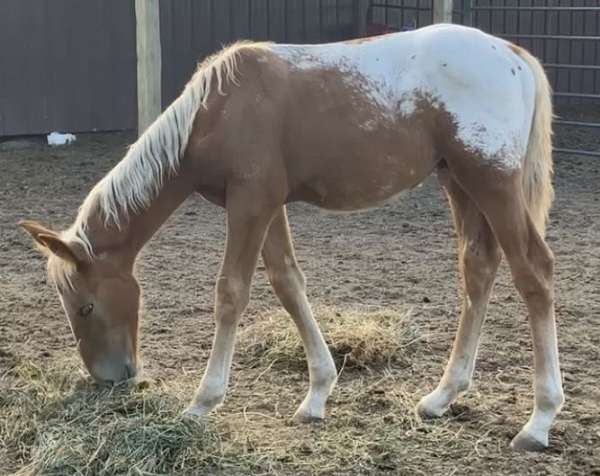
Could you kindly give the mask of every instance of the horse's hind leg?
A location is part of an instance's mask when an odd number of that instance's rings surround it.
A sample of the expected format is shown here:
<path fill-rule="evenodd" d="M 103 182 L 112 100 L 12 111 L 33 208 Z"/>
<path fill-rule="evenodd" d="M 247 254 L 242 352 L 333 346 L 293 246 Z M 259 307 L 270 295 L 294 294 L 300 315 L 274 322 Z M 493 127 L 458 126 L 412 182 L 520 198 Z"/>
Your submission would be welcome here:
<path fill-rule="evenodd" d="M 291 316 L 301 336 L 307 357 L 310 383 L 308 394 L 300 406 L 295 415 L 296 420 L 305 421 L 324 418 L 326 401 L 329 396 L 337 378 L 336 368 L 330 353 L 312 313 L 305 291 L 305 280 L 296 260 L 287 219 L 285 207 L 282 207 L 271 223 L 263 248 L 262 254 L 269 278 L 274 290 L 282 304 Z"/>
<path fill-rule="evenodd" d="M 535 400 L 533 412 L 528 422 L 513 440 L 510 446 L 520 450 L 538 450 L 547 447 L 549 430 L 564 401 L 559 365 L 553 298 L 553 255 L 534 224 L 528 212 L 522 188 L 522 176 L 520 171 L 507 172 L 477 164 L 474 160 L 456 162 L 453 173 L 459 183 L 473 199 L 485 215 L 509 263 L 515 286 L 527 305 L 533 342 L 535 374 L 534 383 Z"/>
<path fill-rule="evenodd" d="M 454 218 L 458 241 L 459 267 L 462 280 L 463 294 L 463 302 L 459 326 L 451 354 L 442 378 L 436 389 L 421 399 L 417 408 L 420 415 L 424 417 L 440 417 L 458 396 L 469 388 L 474 368 L 481 329 L 483 323 L 490 294 L 501 256 L 497 242 L 485 218 L 474 203 L 460 187 L 457 183 L 448 177 L 443 177 L 441 171 L 440 180 L 449 198 Z"/>

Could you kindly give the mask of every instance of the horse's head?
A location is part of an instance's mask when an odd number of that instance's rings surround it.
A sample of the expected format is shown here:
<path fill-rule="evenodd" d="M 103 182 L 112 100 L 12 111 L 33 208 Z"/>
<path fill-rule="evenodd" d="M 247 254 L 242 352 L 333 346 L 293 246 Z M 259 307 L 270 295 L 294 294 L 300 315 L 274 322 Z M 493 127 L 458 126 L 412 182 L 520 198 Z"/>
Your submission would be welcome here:
<path fill-rule="evenodd" d="M 48 272 L 55 285 L 75 338 L 80 354 L 87 369 L 95 380 L 110 383 L 118 382 L 134 377 L 137 372 L 137 342 L 140 289 L 132 273 L 131 265 L 123 262 L 114 257 L 90 259 L 81 243 L 67 241 L 59 234 L 33 222 L 19 223 L 33 238 L 42 252 L 48 257 Z"/>

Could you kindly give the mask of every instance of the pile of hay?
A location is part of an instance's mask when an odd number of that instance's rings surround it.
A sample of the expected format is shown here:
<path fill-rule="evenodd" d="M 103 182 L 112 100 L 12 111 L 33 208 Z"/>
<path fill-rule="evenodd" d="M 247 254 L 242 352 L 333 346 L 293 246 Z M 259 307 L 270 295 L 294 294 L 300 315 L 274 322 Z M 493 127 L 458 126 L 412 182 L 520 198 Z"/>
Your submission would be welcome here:
<path fill-rule="evenodd" d="M 419 334 L 411 318 L 409 309 L 353 308 L 343 310 L 334 307 L 318 306 L 314 312 L 338 368 L 351 368 L 368 369 L 385 367 L 393 364 L 406 365 L 410 359 L 409 347 L 419 339 Z M 301 339 L 293 323 L 287 314 L 281 311 L 259 320 L 241 333 L 240 344 L 243 353 L 256 356 L 261 364 L 276 365 L 280 367 L 306 369 L 306 361 Z"/>
<path fill-rule="evenodd" d="M 307 425 L 292 423 L 291 417 L 307 391 L 307 374 L 303 348 L 289 317 L 279 312 L 258 320 L 241 331 L 231 387 L 224 408 L 201 422 L 183 420 L 180 414 L 198 382 L 197 377 L 181 374 L 167 382 L 152 380 L 134 387 L 100 388 L 81 378 L 78 357 L 54 358 L 39 367 L 30 361 L 20 362 L 2 375 L 0 391 L 0 474 L 86 475 L 233 474 L 451 474 L 458 464 L 468 468 L 476 454 L 488 455 L 479 461 L 479 469 L 493 456 L 497 468 L 513 468 L 516 456 L 508 450 L 508 441 L 518 422 L 509 425 L 502 419 L 505 403 L 498 401 L 472 419 L 468 408 L 459 405 L 448 417 L 434 422 L 421 422 L 413 410 L 424 389 L 418 387 L 424 373 L 411 371 L 431 354 L 405 311 L 358 309 L 344 310 L 320 307 L 315 312 L 341 372 L 339 383 L 331 398 L 326 423 Z M 535 462 L 531 457 L 519 457 L 522 461 Z"/>
<path fill-rule="evenodd" d="M 160 385 L 150 390 L 148 383 L 142 383 L 134 388 L 123 386 L 111 388 L 101 388 L 83 380 L 73 359 L 66 359 L 46 369 L 40 369 L 30 362 L 23 364 L 12 370 L 13 378 L 17 385 L 0 393 L 0 459 L 22 465 L 18 475 L 37 474 L 57 475 L 80 474 L 108 475 L 119 474 L 162 474 L 193 467 L 206 469 L 216 466 L 219 455 L 213 453 L 218 446 L 217 436 L 201 425 L 181 419 L 178 414 L 183 405 L 175 392 Z"/>
<path fill-rule="evenodd" d="M 51 361 L 41 367 L 30 361 L 23 361 L 8 372 L 5 387 L 0 389 L 0 459 L 0 473 L 59 475 L 81 474 L 100 475 L 133 474 L 205 474 L 232 469 L 234 473 L 254 472 L 290 463 L 291 454 L 288 447 L 299 438 L 293 434 L 303 428 L 291 426 L 286 418 L 268 416 L 246 433 L 238 430 L 247 424 L 246 406 L 241 413 L 236 411 L 236 402 L 229 400 L 225 411 L 200 423 L 181 419 L 180 414 L 197 383 L 196 379 L 182 376 L 180 380 L 172 382 L 143 382 L 134 387 L 101 388 L 83 378 L 77 357 L 72 355 L 67 358 Z M 408 324 L 406 312 L 342 310 L 322 307 L 315 310 L 339 368 L 371 368 L 391 365 L 405 358 L 404 349 L 415 341 L 416 333 Z M 241 332 L 238 355 L 245 361 L 242 374 L 252 380 L 258 372 L 261 376 L 276 363 L 279 369 L 273 369 L 272 380 L 281 379 L 277 393 L 300 399 L 304 390 L 288 387 L 281 366 L 287 366 L 290 373 L 305 381 L 307 377 L 297 370 L 306 368 L 303 348 L 291 321 L 284 313 L 277 312 L 247 327 Z M 248 389 L 251 398 L 268 400 L 270 396 L 260 395 L 260 388 Z M 340 438 L 356 438 L 345 431 Z M 331 434 L 331 445 L 338 436 Z M 362 402 L 359 394 L 355 403 Z M 354 449 L 365 451 L 355 444 Z"/>

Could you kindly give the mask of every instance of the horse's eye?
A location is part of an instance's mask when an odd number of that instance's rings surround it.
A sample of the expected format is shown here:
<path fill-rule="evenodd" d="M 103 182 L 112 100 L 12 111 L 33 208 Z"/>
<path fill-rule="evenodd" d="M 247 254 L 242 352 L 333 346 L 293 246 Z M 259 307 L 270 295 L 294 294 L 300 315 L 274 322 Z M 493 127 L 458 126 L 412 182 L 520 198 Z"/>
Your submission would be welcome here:
<path fill-rule="evenodd" d="M 79 313 L 81 317 L 85 317 L 89 315 L 92 312 L 93 308 L 93 304 L 88 304 L 80 308 Z"/>

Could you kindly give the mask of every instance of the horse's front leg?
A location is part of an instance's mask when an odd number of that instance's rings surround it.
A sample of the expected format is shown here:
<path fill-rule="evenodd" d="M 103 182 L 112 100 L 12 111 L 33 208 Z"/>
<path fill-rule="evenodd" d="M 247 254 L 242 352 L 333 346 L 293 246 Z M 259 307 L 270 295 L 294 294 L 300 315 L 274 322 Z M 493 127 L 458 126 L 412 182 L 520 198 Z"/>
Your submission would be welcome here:
<path fill-rule="evenodd" d="M 317 323 L 313 315 L 306 293 L 305 278 L 296 260 L 285 208 L 281 207 L 272 222 L 264 244 L 262 254 L 269 278 L 275 292 L 284 307 L 289 313 L 295 323 L 303 342 L 307 358 L 310 383 L 309 391 L 295 415 L 296 421 L 305 422 L 325 418 L 325 405 L 337 378 L 337 374 L 334 362 Z"/>
<path fill-rule="evenodd" d="M 234 347 L 235 335 L 240 318 L 248 303 L 249 299 L 251 280 L 268 227 L 276 211 L 280 207 L 262 194 L 263 187 L 250 189 L 240 189 L 227 192 L 227 234 L 225 254 L 216 284 L 216 293 L 215 310 L 216 328 L 212 349 L 204 375 L 193 399 L 184 414 L 190 416 L 203 416 L 223 402 L 228 382 Z"/>

